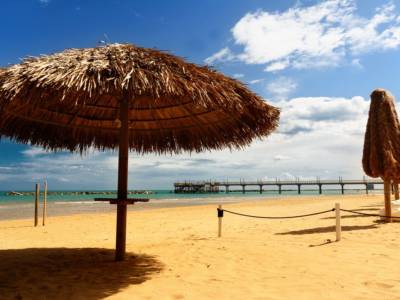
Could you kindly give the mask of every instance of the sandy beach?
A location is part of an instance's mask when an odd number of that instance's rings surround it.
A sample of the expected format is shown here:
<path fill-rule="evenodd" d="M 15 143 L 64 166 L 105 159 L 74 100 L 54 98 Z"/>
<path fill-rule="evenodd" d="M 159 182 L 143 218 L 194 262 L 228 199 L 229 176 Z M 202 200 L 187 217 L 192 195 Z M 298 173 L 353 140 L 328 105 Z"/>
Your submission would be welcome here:
<path fill-rule="evenodd" d="M 342 240 L 335 243 L 334 222 L 334 213 L 298 219 L 276 220 L 253 219 L 226 214 L 223 219 L 223 231 L 221 239 L 216 237 L 217 229 L 216 205 L 196 206 L 130 211 L 128 215 L 127 250 L 129 254 L 126 262 L 113 262 L 114 249 L 115 213 L 80 214 L 68 216 L 49 217 L 46 227 L 32 227 L 32 220 L 10 220 L 0 222 L 0 299 L 159 299 L 400 299 L 400 255 L 399 250 L 400 223 L 385 224 L 378 222 L 377 218 L 345 214 L 342 219 Z M 315 197 L 282 199 L 225 204 L 224 208 L 240 212 L 258 215 L 279 216 L 303 214 L 332 208 L 337 201 L 346 209 L 361 209 L 365 212 L 375 213 L 382 205 L 382 196 L 323 196 Z"/>

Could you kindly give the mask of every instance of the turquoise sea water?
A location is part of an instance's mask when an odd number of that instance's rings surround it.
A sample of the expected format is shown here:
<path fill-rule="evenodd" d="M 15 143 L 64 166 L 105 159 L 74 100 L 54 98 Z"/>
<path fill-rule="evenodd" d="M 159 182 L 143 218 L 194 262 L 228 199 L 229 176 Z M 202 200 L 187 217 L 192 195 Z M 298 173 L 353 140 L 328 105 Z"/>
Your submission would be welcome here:
<path fill-rule="evenodd" d="M 235 192 L 225 193 L 225 191 L 221 191 L 218 193 L 181 193 L 183 194 L 175 193 L 171 190 L 151 190 L 152 194 L 133 194 L 129 195 L 129 198 L 146 198 L 154 200 L 173 199 L 191 199 L 223 197 L 239 197 L 244 198 L 265 197 L 292 196 L 298 196 L 297 190 L 284 190 L 280 196 L 277 191 L 270 190 L 265 191 L 261 194 L 257 191 L 248 191 L 244 194 L 241 192 Z M 49 202 L 82 202 L 93 201 L 94 198 L 112 198 L 116 197 L 116 193 L 106 195 L 101 192 L 111 192 L 109 191 L 95 191 L 99 194 L 83 194 L 75 195 L 71 194 L 71 191 L 49 191 L 58 193 L 54 194 L 49 194 L 47 198 Z M 7 195 L 8 191 L 0 191 L 0 205 L 23 203 L 31 203 L 34 199 L 33 195 L 14 196 L 12 195 Z M 366 194 L 364 189 L 351 189 L 345 190 L 345 194 Z M 340 195 L 341 193 L 340 189 L 335 190 L 329 189 L 331 190 L 323 190 L 323 195 Z M 318 195 L 318 190 L 304 190 L 300 195 Z M 377 189 L 374 193 L 379 192 Z"/>

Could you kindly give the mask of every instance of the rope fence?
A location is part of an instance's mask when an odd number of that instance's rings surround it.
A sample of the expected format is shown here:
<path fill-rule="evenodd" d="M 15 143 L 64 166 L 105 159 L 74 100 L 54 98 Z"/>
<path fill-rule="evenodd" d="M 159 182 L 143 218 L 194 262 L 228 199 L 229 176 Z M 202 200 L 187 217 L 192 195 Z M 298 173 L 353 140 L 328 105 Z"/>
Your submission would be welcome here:
<path fill-rule="evenodd" d="M 262 216 L 246 214 L 228 210 L 224 209 L 223 210 L 220 204 L 217 209 L 218 223 L 218 237 L 222 237 L 222 219 L 224 216 L 224 212 L 235 215 L 252 218 L 267 219 L 291 219 L 307 217 L 319 215 L 328 213 L 335 212 L 336 218 L 336 241 L 339 241 L 341 238 L 341 212 L 354 213 L 352 214 L 363 215 L 373 217 L 378 217 L 387 219 L 390 221 L 393 219 L 400 219 L 400 216 L 391 216 L 376 214 L 365 213 L 353 210 L 341 209 L 339 203 L 336 203 L 334 208 L 327 210 L 306 214 L 301 215 L 285 216 Z"/>
<path fill-rule="evenodd" d="M 231 211 L 224 209 L 221 211 L 236 215 L 254 218 L 271 219 L 288 219 L 305 217 L 323 214 L 335 211 L 335 208 L 332 209 L 319 212 L 301 215 L 291 216 L 276 217 L 272 216 L 257 216 L 245 214 L 240 213 Z"/>

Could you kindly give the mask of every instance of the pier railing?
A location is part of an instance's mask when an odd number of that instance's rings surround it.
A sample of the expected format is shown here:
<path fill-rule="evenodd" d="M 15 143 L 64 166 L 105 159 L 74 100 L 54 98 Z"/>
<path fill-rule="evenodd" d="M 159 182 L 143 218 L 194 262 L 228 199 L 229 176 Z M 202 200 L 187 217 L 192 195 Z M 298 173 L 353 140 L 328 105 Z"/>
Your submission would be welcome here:
<path fill-rule="evenodd" d="M 336 185 L 341 186 L 342 193 L 344 193 L 344 185 L 364 185 L 366 191 L 374 189 L 374 184 L 383 184 L 382 179 L 371 179 L 367 178 L 359 179 L 344 179 L 340 177 L 337 179 L 322 179 L 317 178 L 314 180 L 303 180 L 299 179 L 291 180 L 283 180 L 279 179 L 271 180 L 241 180 L 223 181 L 211 180 L 193 181 L 191 180 L 187 181 L 175 182 L 174 185 L 176 193 L 207 192 L 219 192 L 219 188 L 225 188 L 226 192 L 230 192 L 229 188 L 232 186 L 239 186 L 242 188 L 242 192 L 245 193 L 247 186 L 257 186 L 261 194 L 264 186 L 277 186 L 280 194 L 282 191 L 282 186 L 296 186 L 299 194 L 301 193 L 301 186 L 307 185 L 308 186 L 313 185 L 318 186 L 320 195 L 322 192 L 322 187 L 325 185 Z"/>

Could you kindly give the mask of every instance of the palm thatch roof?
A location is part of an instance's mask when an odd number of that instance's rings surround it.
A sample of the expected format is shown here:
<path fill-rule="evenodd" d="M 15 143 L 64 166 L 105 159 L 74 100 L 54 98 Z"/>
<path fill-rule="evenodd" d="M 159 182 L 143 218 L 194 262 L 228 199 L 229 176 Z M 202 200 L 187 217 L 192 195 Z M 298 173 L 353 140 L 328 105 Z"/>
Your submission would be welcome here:
<path fill-rule="evenodd" d="M 388 91 L 381 89 L 377 89 L 372 92 L 370 108 L 365 137 L 362 162 L 365 173 L 372 177 L 380 177 L 384 179 L 400 179 L 400 125 L 395 107 L 395 99 Z"/>
<path fill-rule="evenodd" d="M 154 152 L 158 153 L 218 149 L 223 147 L 240 148 L 248 144 L 255 138 L 269 135 L 278 126 L 279 110 L 268 104 L 239 81 L 229 78 L 214 70 L 186 62 L 182 59 L 164 52 L 135 46 L 130 44 L 113 44 L 94 48 L 66 50 L 57 54 L 26 58 L 22 63 L 0 70 L 0 136 L 8 137 L 15 141 L 42 146 L 51 150 L 64 149 L 83 151 L 91 146 L 101 149 L 118 147 L 119 118 L 119 103 L 125 99 L 129 101 L 129 129 L 130 133 L 129 148 L 141 153 Z"/>

